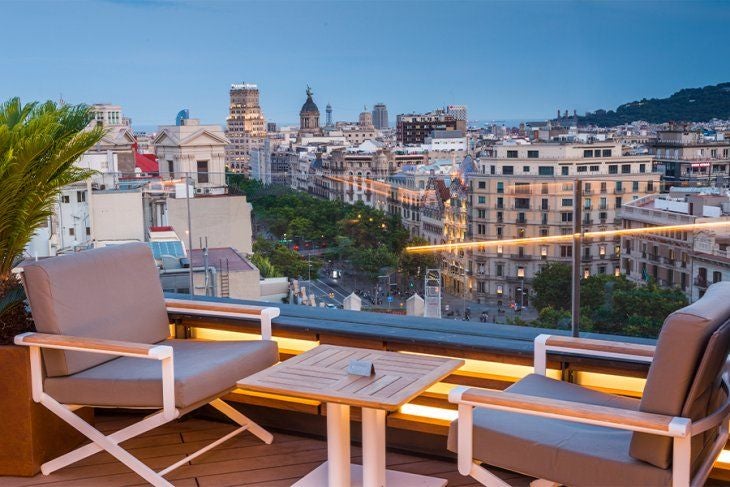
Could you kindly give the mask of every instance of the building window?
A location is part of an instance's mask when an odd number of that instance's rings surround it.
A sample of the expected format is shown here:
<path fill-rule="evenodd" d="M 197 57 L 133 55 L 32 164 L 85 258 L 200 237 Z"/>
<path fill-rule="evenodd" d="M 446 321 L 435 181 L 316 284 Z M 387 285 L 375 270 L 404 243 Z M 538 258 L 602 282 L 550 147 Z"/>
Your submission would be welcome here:
<path fill-rule="evenodd" d="M 174 178 L 174 163 L 171 159 L 167 161 L 168 165 L 168 170 L 169 176 L 170 178 Z"/>
<path fill-rule="evenodd" d="M 566 258 L 572 257 L 572 246 L 570 245 L 561 245 L 560 248 L 560 253 L 561 257 Z"/>
<path fill-rule="evenodd" d="M 530 166 L 523 166 L 523 173 L 529 173 L 530 171 Z"/>
<path fill-rule="evenodd" d="M 480 235 L 485 235 L 486 233 L 486 226 L 483 224 L 478 224 L 477 227 L 477 233 Z"/>
<path fill-rule="evenodd" d="M 503 252 L 503 247 L 502 245 L 498 245 L 497 248 L 497 254 L 498 256 L 502 256 Z"/>
<path fill-rule="evenodd" d="M 515 208 L 520 209 L 529 209 L 530 198 L 516 198 L 515 201 Z"/>
<path fill-rule="evenodd" d="M 77 202 L 81 203 L 86 201 L 86 192 L 84 191 L 77 191 Z"/>
<path fill-rule="evenodd" d="M 528 153 L 528 158 L 539 158 L 539 151 L 537 150 L 528 150 L 527 155 Z"/>
<path fill-rule="evenodd" d="M 87 236 L 90 236 L 91 234 L 91 229 L 90 227 L 86 227 L 85 232 Z"/>
<path fill-rule="evenodd" d="M 479 209 L 477 210 L 478 216 L 478 218 L 486 218 L 486 210 L 484 209 Z"/>
<path fill-rule="evenodd" d="M 562 206 L 565 207 L 569 207 L 573 206 L 573 199 L 571 198 L 563 198 L 562 201 Z M 544 199 L 543 202 L 545 202 L 548 200 Z M 542 209 L 546 209 L 548 208 L 544 208 Z"/>
<path fill-rule="evenodd" d="M 504 183 L 500 181 L 501 182 L 497 182 L 497 193 L 504 193 Z"/>
<path fill-rule="evenodd" d="M 70 236 L 74 236 L 75 234 L 75 228 L 72 227 L 68 229 L 68 232 Z"/>
<path fill-rule="evenodd" d="M 598 172 L 600 170 L 600 166 L 596 165 L 591 165 L 589 168 L 590 171 L 593 172 Z"/>
<path fill-rule="evenodd" d="M 486 187 L 486 182 L 484 181 L 479 181 L 478 184 L 478 188 L 481 189 L 485 189 Z"/>
<path fill-rule="evenodd" d="M 573 213 L 571 212 L 561 212 L 561 221 L 565 223 L 568 222 L 572 222 L 573 220 Z"/>
<path fill-rule="evenodd" d="M 631 165 L 629 164 L 625 164 L 621 165 L 621 173 L 623 174 L 627 174 L 631 172 Z"/>
<path fill-rule="evenodd" d="M 654 191 L 653 182 L 654 181 L 648 181 L 647 184 L 647 192 L 652 192 Z"/>
<path fill-rule="evenodd" d="M 518 151 L 516 150 L 508 150 L 507 153 L 507 158 L 517 158 L 518 156 Z"/>
<path fill-rule="evenodd" d="M 638 192 L 639 190 L 639 183 L 638 181 L 634 181 L 632 184 L 632 189 L 634 192 Z"/>
<path fill-rule="evenodd" d="M 622 204 L 622 197 L 616 197 L 615 202 L 615 207 L 616 209 L 621 208 Z"/>
<path fill-rule="evenodd" d="M 569 174 L 569 168 L 568 166 L 565 166 L 561 167 L 561 175 L 564 176 L 568 176 Z"/>
<path fill-rule="evenodd" d="M 611 157 L 612 155 L 612 150 L 610 149 L 603 149 L 602 154 L 603 157 Z"/>
<path fill-rule="evenodd" d="M 513 175 L 514 173 L 514 167 L 512 166 L 503 166 L 503 171 L 501 172 L 505 175 Z"/>
<path fill-rule="evenodd" d="M 497 236 L 500 240 L 503 236 L 503 227 L 497 227 Z"/>
<path fill-rule="evenodd" d="M 481 204 L 485 204 L 486 202 L 486 197 L 484 196 L 478 196 L 478 203 Z"/>
<path fill-rule="evenodd" d="M 586 158 L 592 158 L 593 156 L 593 151 L 588 149 L 587 148 L 584 152 L 583 157 Z"/>
<path fill-rule="evenodd" d="M 497 200 L 497 209 L 503 209 L 504 207 L 504 201 L 503 197 L 498 197 Z"/>
<path fill-rule="evenodd" d="M 722 273 L 719 271 L 714 271 L 713 274 L 713 283 L 721 282 L 722 280 Z"/>
<path fill-rule="evenodd" d="M 613 164 L 615 165 L 610 165 L 608 166 L 608 170 L 609 174 L 618 174 L 618 165 L 617 165 Z"/>
<path fill-rule="evenodd" d="M 497 285 L 496 290 L 496 294 L 500 296 L 503 294 L 503 286 L 501 285 Z"/>
<path fill-rule="evenodd" d="M 69 195 L 62 195 L 61 198 L 61 202 L 64 203 L 70 203 L 70 199 Z"/>
<path fill-rule="evenodd" d="M 587 172 L 587 169 L 588 167 L 584 165 L 580 165 L 578 166 L 577 167 L 577 171 L 578 173 L 582 173 Z"/>
<path fill-rule="evenodd" d="M 504 273 L 504 265 L 502 264 L 496 264 L 496 276 L 498 277 L 502 277 Z"/>
<path fill-rule="evenodd" d="M 541 176 L 553 176 L 554 174 L 554 167 L 550 166 L 539 166 L 538 169 L 538 174 Z"/>
<path fill-rule="evenodd" d="M 640 164 L 639 167 L 639 172 L 641 173 L 645 173 L 646 171 L 646 164 Z"/>
<path fill-rule="evenodd" d="M 540 255 L 542 260 L 548 259 L 547 258 L 548 252 L 548 247 L 546 246 L 542 246 L 540 250 Z"/>

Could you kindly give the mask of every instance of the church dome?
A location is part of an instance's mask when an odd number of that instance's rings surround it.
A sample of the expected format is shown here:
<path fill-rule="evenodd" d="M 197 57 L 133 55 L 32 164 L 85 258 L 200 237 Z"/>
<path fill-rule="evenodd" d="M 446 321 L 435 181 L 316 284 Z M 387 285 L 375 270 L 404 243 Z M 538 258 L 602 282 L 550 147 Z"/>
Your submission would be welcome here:
<path fill-rule="evenodd" d="M 313 92 L 308 86 L 307 91 L 307 99 L 301 108 L 300 115 L 310 113 L 314 113 L 319 114 L 318 108 L 312 98 Z"/>

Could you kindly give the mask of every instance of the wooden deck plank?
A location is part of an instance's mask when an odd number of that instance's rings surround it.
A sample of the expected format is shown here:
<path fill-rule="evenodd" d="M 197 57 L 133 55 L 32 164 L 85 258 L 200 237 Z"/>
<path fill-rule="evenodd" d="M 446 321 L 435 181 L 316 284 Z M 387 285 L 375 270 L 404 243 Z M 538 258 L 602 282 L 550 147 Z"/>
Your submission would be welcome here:
<path fill-rule="evenodd" d="M 276 432 L 274 444 L 266 445 L 246 432 L 173 472 L 166 477 L 178 487 L 237 486 L 266 487 L 288 486 L 320 465 L 326 458 L 326 442 L 319 439 Z M 133 454 L 155 469 L 163 468 L 233 429 L 229 424 L 192 417 L 175 422 L 124 443 Z M 40 475 L 30 478 L 0 477 L 2 487 L 72 487 L 99 486 L 122 487 L 146 485 L 142 479 L 108 454 L 101 453 L 47 476 Z M 399 452 L 388 452 L 386 456 L 387 465 L 391 469 L 436 476 L 448 479 L 450 485 L 462 487 L 476 485 L 471 478 L 459 476 L 454 462 L 420 457 Z M 110 432 L 139 420 L 140 416 L 127 414 L 118 416 L 102 415 L 97 423 L 106 431 Z M 526 486 L 527 479 L 509 472 L 500 473 L 513 485 Z M 361 449 L 354 445 L 351 450 L 353 463 L 361 463 Z"/>

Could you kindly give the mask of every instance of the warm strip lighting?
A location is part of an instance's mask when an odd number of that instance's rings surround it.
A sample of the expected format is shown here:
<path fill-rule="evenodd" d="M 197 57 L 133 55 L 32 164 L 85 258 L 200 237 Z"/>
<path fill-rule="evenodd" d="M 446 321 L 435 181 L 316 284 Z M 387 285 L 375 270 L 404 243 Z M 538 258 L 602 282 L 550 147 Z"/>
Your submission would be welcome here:
<path fill-rule="evenodd" d="M 483 241 L 462 242 L 458 243 L 415 246 L 407 247 L 406 251 L 415 253 L 422 252 L 447 251 L 470 248 L 482 248 L 503 245 L 520 245 L 532 243 L 545 243 L 571 241 L 575 238 L 580 237 L 587 238 L 644 234 L 651 234 L 668 231 L 685 231 L 711 229 L 730 225 L 730 220 L 726 221 L 690 224 L 635 228 L 588 232 L 581 234 L 573 234 L 542 237 L 536 237 Z"/>
<path fill-rule="evenodd" d="M 458 410 L 453 410 L 408 403 L 400 407 L 399 412 L 409 415 L 449 421 L 449 422 L 458 418 Z"/>
<path fill-rule="evenodd" d="M 726 468 L 730 467 L 730 450 L 727 450 L 723 449 L 717 459 L 714 466 L 718 466 L 722 468 Z"/>
<path fill-rule="evenodd" d="M 193 327 L 193 336 L 197 339 L 222 341 L 253 340 L 260 340 L 262 335 L 249 333 Z M 316 341 L 279 337 L 275 336 L 271 338 L 277 343 L 280 351 L 284 350 L 299 353 L 312 349 L 320 344 Z"/>

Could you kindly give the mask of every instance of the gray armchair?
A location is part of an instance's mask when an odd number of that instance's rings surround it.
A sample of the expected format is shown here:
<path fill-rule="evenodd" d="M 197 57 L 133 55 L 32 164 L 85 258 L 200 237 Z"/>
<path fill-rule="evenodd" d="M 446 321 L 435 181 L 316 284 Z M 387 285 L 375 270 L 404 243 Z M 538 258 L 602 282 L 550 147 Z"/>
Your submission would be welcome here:
<path fill-rule="evenodd" d="M 702 299 L 672 314 L 666 319 L 655 348 L 642 345 L 542 335 L 536 339 L 536 374 L 529 375 L 502 392 L 460 387 L 451 392 L 450 401 L 459 405 L 459 417 L 450 427 L 448 448 L 458 454 L 459 473 L 470 475 L 485 485 L 503 486 L 507 484 L 483 467 L 481 463 L 510 470 L 538 478 L 536 485 L 647 485 L 699 486 L 705 482 L 715 460 L 727 441 L 730 406 L 725 366 L 730 346 L 730 283 L 719 283 L 710 287 Z M 544 377 L 546 353 L 552 350 L 571 353 L 652 361 L 641 400 L 608 394 Z"/>
<path fill-rule="evenodd" d="M 153 485 L 172 485 L 162 476 L 246 429 L 267 443 L 273 440 L 272 435 L 219 398 L 234 389 L 237 380 L 275 364 L 278 360 L 277 344 L 271 340 L 270 320 L 279 314 L 279 309 L 184 300 L 165 300 L 150 248 L 142 243 L 108 247 L 43 260 L 25 265 L 21 271 L 37 332 L 17 335 L 16 344 L 30 347 L 33 400 L 42 404 L 88 437 L 91 443 L 42 465 L 42 473 L 47 474 L 104 449 Z M 210 404 L 240 425 L 238 429 L 159 472 L 154 471 L 120 447 L 119 443 L 170 421 L 204 404 Z M 170 339 L 169 309 L 202 315 L 220 314 L 261 320 L 263 340 L 214 342 Z M 151 409 L 159 410 L 134 424 L 109 435 L 104 435 L 72 412 L 82 406 Z"/>

